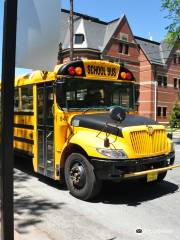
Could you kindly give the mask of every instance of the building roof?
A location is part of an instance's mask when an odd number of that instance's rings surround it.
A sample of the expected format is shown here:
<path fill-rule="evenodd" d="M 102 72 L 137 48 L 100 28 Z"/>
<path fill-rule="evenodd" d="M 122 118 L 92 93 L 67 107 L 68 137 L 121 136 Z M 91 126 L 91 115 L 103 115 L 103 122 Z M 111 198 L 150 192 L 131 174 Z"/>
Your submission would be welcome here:
<path fill-rule="evenodd" d="M 86 40 L 87 38 L 87 48 L 98 49 L 98 50 L 102 50 L 103 46 L 103 42 L 106 31 L 106 29 L 107 25 L 102 24 L 90 21 L 84 19 L 83 22 L 84 22 L 85 36 Z"/>
<path fill-rule="evenodd" d="M 111 38 L 115 31 L 119 25 L 123 17 L 119 18 L 113 21 L 109 22 L 106 28 L 106 32 L 104 38 L 103 48 L 105 48 L 107 44 Z"/>
<path fill-rule="evenodd" d="M 141 37 L 135 36 L 135 39 L 136 41 L 139 45 L 145 54 L 148 59 L 152 64 L 156 64 L 165 65 L 170 55 L 173 48 L 173 45 L 167 44 L 166 41 L 158 42 L 152 41 Z"/>
<path fill-rule="evenodd" d="M 80 33 L 84 34 L 85 38 L 85 42 L 82 44 L 74 45 L 74 48 L 84 48 L 95 49 L 100 51 L 104 51 L 103 50 L 109 41 L 122 19 L 123 18 L 119 18 L 110 22 L 106 22 L 102 21 L 97 18 L 91 17 L 90 16 L 74 12 L 74 34 Z M 65 49 L 70 47 L 69 40 L 69 11 L 62 8 L 61 13 L 61 31 L 60 42 L 62 42 L 62 48 Z"/>
<path fill-rule="evenodd" d="M 166 42 L 164 39 L 163 42 L 162 40 L 160 44 L 161 48 L 161 49 L 163 56 L 164 61 L 167 62 L 167 60 L 168 60 L 173 49 L 174 45 L 172 43 L 171 45 Z"/>
<path fill-rule="evenodd" d="M 107 22 L 99 20 L 98 18 L 87 15 L 81 13 L 73 12 L 74 17 L 78 17 L 88 20 L 99 23 L 104 24 L 105 24 L 106 26 Z M 65 9 L 61 9 L 61 12 L 64 13 L 68 14 L 69 16 L 70 11 Z"/>
<path fill-rule="evenodd" d="M 74 44 L 74 48 L 91 49 L 97 50 L 102 52 L 105 48 L 123 19 L 126 18 L 124 14 L 119 18 L 109 22 L 102 21 L 97 18 L 86 15 L 80 13 L 74 12 L 74 34 L 78 34 L 80 33 L 85 35 L 85 41 L 81 44 Z M 173 49 L 173 45 L 168 45 L 165 41 L 159 42 L 154 41 L 137 36 L 134 36 L 136 42 L 141 48 L 151 64 L 165 65 Z M 62 44 L 62 48 L 65 49 L 70 48 L 69 22 L 69 10 L 61 9 L 61 32 L 60 41 Z"/>

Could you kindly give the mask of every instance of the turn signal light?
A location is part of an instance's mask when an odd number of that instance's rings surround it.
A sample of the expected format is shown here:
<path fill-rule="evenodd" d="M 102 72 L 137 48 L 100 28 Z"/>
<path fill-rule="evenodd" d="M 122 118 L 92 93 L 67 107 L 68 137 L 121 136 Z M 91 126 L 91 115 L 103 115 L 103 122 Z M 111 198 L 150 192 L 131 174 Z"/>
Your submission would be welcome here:
<path fill-rule="evenodd" d="M 126 74 L 127 76 L 126 72 L 121 72 L 121 77 L 122 79 L 126 79 Z"/>
<path fill-rule="evenodd" d="M 78 76 L 82 75 L 82 68 L 80 67 L 76 67 L 75 70 L 76 75 L 78 75 Z"/>

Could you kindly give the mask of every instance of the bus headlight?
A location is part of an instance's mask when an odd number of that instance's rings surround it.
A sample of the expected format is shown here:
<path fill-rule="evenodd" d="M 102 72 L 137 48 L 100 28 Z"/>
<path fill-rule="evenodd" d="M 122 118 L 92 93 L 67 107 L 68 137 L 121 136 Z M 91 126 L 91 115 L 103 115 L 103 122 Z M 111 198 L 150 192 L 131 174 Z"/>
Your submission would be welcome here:
<path fill-rule="evenodd" d="M 119 149 L 117 150 L 113 149 L 97 148 L 96 147 L 97 152 L 103 155 L 104 156 L 105 156 L 112 159 L 128 159 L 128 156 L 127 155 L 123 150 Z"/>

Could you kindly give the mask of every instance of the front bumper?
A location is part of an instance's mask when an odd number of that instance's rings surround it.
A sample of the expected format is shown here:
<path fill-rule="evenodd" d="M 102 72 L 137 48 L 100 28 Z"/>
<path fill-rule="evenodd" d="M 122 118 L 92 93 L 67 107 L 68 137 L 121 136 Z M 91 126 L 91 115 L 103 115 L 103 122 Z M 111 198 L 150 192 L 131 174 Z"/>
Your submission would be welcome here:
<path fill-rule="evenodd" d="M 154 172 L 161 172 L 180 166 L 180 164 L 178 165 L 174 165 L 175 154 L 176 153 L 172 152 L 167 155 L 162 155 L 155 157 L 137 159 L 119 160 L 113 160 L 95 159 L 91 159 L 91 164 L 93 165 L 95 174 L 99 179 L 108 180 L 122 180 L 126 178 L 136 177 L 140 177 L 144 176 L 149 173 Z"/>

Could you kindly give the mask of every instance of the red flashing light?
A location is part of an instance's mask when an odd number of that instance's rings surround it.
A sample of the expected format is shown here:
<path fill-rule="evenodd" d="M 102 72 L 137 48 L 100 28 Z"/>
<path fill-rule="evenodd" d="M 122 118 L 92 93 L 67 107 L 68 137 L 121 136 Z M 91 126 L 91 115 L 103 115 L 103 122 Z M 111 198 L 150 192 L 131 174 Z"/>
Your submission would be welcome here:
<path fill-rule="evenodd" d="M 82 75 L 83 70 L 81 69 L 83 68 L 79 67 L 70 66 L 68 69 L 68 73 L 72 76 L 77 75 L 78 76 Z"/>
<path fill-rule="evenodd" d="M 75 68 L 72 66 L 68 68 L 68 73 L 71 75 L 75 75 L 76 71 L 75 73 Z"/>
<path fill-rule="evenodd" d="M 129 81 L 130 80 L 132 79 L 132 75 L 129 71 L 126 75 L 126 77 Z"/>

